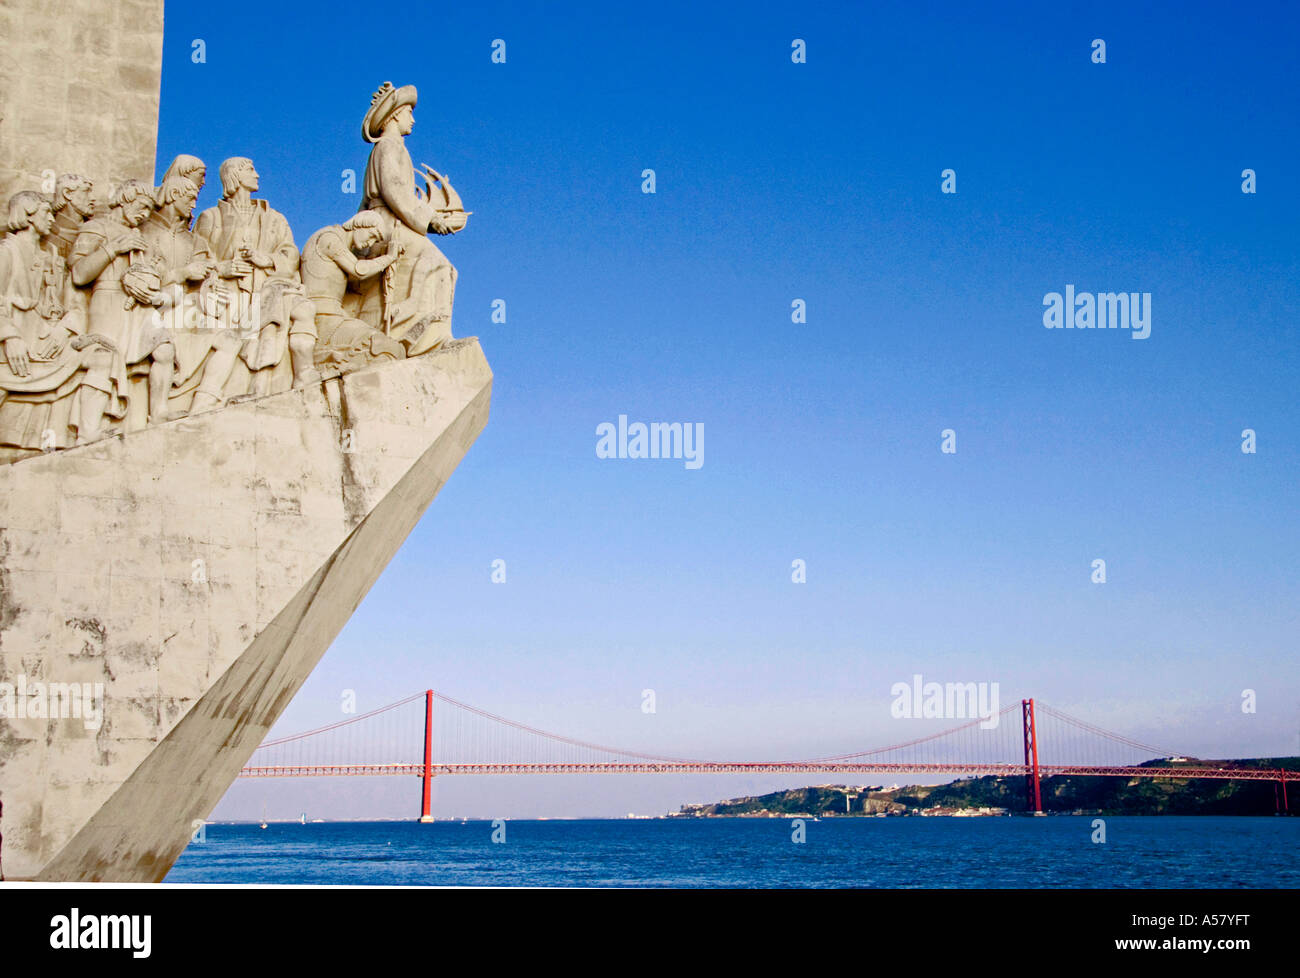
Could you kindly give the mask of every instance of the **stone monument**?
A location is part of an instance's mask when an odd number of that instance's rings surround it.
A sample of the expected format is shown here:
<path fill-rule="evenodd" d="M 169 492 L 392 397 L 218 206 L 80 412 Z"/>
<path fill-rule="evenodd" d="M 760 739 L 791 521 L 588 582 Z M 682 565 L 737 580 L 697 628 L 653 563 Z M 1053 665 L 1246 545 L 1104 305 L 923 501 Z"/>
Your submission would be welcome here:
<path fill-rule="evenodd" d="M 163 0 L 58 0 L 5 0 L 0 6 L 0 38 L 4 38 L 0 79 L 0 206 L 24 188 L 50 192 L 59 173 L 80 173 L 102 188 L 110 188 L 130 177 L 152 173 L 155 158 L 163 44 Z M 60 66 L 53 78 L 48 66 Z"/>
<path fill-rule="evenodd" d="M 256 748 L 487 422 L 493 376 L 476 341 L 450 335 L 456 270 L 427 234 L 451 235 L 467 227 L 468 215 L 446 177 L 424 164 L 417 172 L 404 142 L 413 129 L 416 89 L 384 83 L 373 95 L 361 129 L 371 149 L 361 210 L 309 235 L 301 254 L 285 216 L 259 196 L 254 161 L 235 156 L 220 163 L 221 203 L 193 217 L 208 166 L 197 156 L 178 156 L 162 179 L 104 179 L 118 164 L 103 159 L 50 157 L 12 169 L 27 180 L 51 167 L 60 173 L 48 195 L 33 182 L 8 199 L 0 260 L 0 863 L 8 879 L 158 881 Z"/>

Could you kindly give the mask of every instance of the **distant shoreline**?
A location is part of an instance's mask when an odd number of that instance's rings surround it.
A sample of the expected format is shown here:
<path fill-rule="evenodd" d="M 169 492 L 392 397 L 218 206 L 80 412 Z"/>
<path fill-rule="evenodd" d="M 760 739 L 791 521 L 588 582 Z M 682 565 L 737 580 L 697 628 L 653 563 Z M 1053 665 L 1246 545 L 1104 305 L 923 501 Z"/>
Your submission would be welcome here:
<path fill-rule="evenodd" d="M 1024 777 L 991 775 L 934 785 L 819 785 L 731 799 L 713 803 L 681 806 L 680 818 L 731 816 L 792 818 L 797 817 L 1005 817 L 1014 815 L 1143 816 L 1181 815 L 1268 816 L 1282 813 L 1283 795 L 1274 781 L 1253 780 L 1055 775 L 1041 779 L 1042 813 L 1033 813 L 1026 794 Z M 1286 814 L 1300 813 L 1300 757 L 1280 757 L 1210 761 L 1181 758 L 1150 761 L 1141 767 L 1166 767 L 1175 760 L 1182 766 L 1297 771 L 1297 791 L 1286 796 Z"/>

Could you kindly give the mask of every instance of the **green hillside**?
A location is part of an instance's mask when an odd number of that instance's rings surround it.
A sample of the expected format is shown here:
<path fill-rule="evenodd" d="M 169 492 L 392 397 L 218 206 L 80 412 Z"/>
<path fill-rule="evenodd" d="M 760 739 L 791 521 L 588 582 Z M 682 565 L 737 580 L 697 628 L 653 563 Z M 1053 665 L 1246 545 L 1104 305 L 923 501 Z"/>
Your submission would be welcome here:
<path fill-rule="evenodd" d="M 682 816 L 794 816 L 798 815 L 839 816 L 934 814 L 987 809 L 983 814 L 1026 813 L 1027 808 L 1024 778 L 987 776 L 934 786 L 907 785 L 886 790 L 881 786 L 824 785 L 787 790 L 707 804 L 682 806 Z M 1273 815 L 1277 807 L 1277 782 L 1198 779 L 1167 779 L 1069 776 L 1044 778 L 1040 784 L 1043 807 L 1047 813 L 1078 813 L 1110 815 Z M 1300 812 L 1300 757 L 1229 760 L 1150 761 L 1142 767 L 1200 767 L 1279 768 L 1296 772 L 1297 783 L 1287 785 L 1291 812 Z"/>

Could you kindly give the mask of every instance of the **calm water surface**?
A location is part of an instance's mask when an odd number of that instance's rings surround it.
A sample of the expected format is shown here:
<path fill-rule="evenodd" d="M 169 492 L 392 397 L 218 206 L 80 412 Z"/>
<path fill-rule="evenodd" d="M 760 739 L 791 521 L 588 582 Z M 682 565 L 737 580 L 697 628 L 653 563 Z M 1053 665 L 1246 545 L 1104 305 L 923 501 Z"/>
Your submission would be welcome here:
<path fill-rule="evenodd" d="M 1107 817 L 1105 844 L 1092 843 L 1092 817 L 1057 816 L 1044 818 L 832 818 L 805 822 L 806 843 L 794 844 L 790 819 L 719 819 L 507 821 L 504 843 L 493 843 L 490 821 L 328 823 L 252 825 L 210 824 L 203 843 L 192 842 L 167 876 L 166 882 L 601 887 L 644 886 L 719 887 L 1300 887 L 1300 818 L 1192 817 Z"/>

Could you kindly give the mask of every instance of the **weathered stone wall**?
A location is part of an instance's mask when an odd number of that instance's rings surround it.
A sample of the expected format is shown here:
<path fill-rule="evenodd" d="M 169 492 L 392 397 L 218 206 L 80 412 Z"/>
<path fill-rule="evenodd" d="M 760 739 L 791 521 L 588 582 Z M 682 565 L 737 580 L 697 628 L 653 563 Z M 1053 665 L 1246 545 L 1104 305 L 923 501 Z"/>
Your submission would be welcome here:
<path fill-rule="evenodd" d="M 475 339 L 460 339 L 424 355 L 0 467 L 0 682 L 101 684 L 104 699 L 98 725 L 74 716 L 0 717 L 0 799 L 3 803 L 3 869 L 8 879 L 157 881 L 188 843 L 192 821 L 208 815 L 487 423 L 493 375 Z"/>
<path fill-rule="evenodd" d="M 130 176 L 147 180 L 153 177 L 157 133 L 163 39 L 163 0 L 3 0 L 0 4 L 0 174 L 0 206 L 19 190 L 53 190 L 42 184 L 42 171 L 81 173 L 93 180 L 102 207 L 112 184 Z"/>

